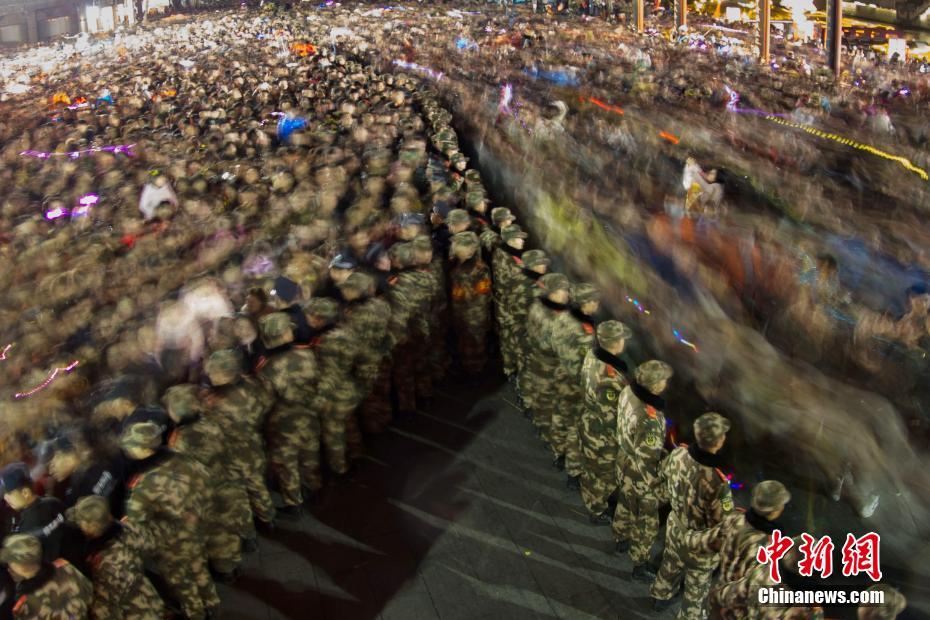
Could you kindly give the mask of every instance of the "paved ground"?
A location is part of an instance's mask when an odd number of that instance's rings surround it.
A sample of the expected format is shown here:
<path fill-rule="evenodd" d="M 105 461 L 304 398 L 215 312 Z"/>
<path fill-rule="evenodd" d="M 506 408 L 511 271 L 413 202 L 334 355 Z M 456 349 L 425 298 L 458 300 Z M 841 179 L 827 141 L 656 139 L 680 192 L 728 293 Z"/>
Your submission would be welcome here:
<path fill-rule="evenodd" d="M 609 528 L 590 525 L 577 494 L 564 486 L 564 474 L 554 470 L 530 423 L 513 406 L 510 388 L 493 382 L 459 394 L 440 392 L 431 411 L 401 422 L 370 443 L 370 455 L 352 482 L 330 487 L 302 521 L 286 523 L 247 558 L 243 575 L 233 588 L 222 587 L 223 620 L 296 618 L 414 620 L 424 619 L 537 618 L 589 619 L 659 617 L 650 611 L 647 586 L 629 581 L 630 561 L 611 554 L 612 536 Z"/>

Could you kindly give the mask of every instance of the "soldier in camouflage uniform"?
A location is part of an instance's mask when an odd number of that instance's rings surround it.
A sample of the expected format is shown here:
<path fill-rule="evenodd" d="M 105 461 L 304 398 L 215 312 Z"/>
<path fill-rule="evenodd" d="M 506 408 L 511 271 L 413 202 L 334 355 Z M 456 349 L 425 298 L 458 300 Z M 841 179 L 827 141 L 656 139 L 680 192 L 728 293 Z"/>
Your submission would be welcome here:
<path fill-rule="evenodd" d="M 308 321 L 316 333 L 310 345 L 317 357 L 319 378 L 313 405 L 315 413 L 321 421 L 322 443 L 330 470 L 337 475 L 345 475 L 349 469 L 349 452 L 361 454 L 362 440 L 354 412 L 361 399 L 360 387 L 356 383 L 353 365 L 356 355 L 356 343 L 350 331 L 336 324 L 340 310 L 338 303 L 331 298 L 319 297 L 310 300 L 306 307 Z"/>
<path fill-rule="evenodd" d="M 516 357 L 520 360 L 525 360 L 528 354 L 528 347 L 526 329 L 526 319 L 530 310 L 540 293 L 539 279 L 547 273 L 550 265 L 550 260 L 543 250 L 534 249 L 525 251 L 522 256 L 523 264 L 520 276 L 517 281 L 510 303 L 510 314 L 517 319 L 516 324 Z M 520 387 L 518 381 L 518 392 Z"/>
<path fill-rule="evenodd" d="M 557 401 L 552 420 L 552 435 L 564 444 L 565 464 L 568 488 L 579 489 L 583 466 L 579 433 L 579 426 L 584 403 L 584 395 L 581 372 L 585 356 L 594 349 L 595 329 L 593 315 L 598 311 L 600 304 L 599 293 L 595 287 L 587 282 L 573 285 L 571 292 L 572 302 L 570 312 L 561 314 L 553 332 L 553 344 L 560 366 L 556 389 Z"/>
<path fill-rule="evenodd" d="M 351 334 L 357 345 L 355 349 L 357 357 L 353 365 L 356 383 L 364 400 L 359 409 L 360 425 L 365 432 L 374 433 L 383 432 L 391 421 L 390 387 L 390 350 L 387 337 L 387 330 L 391 315 L 391 305 L 382 297 L 374 295 L 375 282 L 371 276 L 361 273 L 355 273 L 339 286 L 343 297 L 346 302 L 344 313 L 344 326 Z"/>
<path fill-rule="evenodd" d="M 453 236 L 458 233 L 467 231 L 471 228 L 472 222 L 471 217 L 467 211 L 463 209 L 452 209 L 449 213 L 445 220 L 450 232 Z"/>
<path fill-rule="evenodd" d="M 416 410 L 416 362 L 421 353 L 421 347 L 424 340 L 423 330 L 425 322 L 424 316 L 428 313 L 433 278 L 428 274 L 418 269 L 414 263 L 412 245 L 405 243 L 398 243 L 391 247 L 389 253 L 396 273 L 389 281 L 391 287 L 388 293 L 388 300 L 392 308 L 390 325 L 388 331 L 388 338 L 392 348 L 393 378 L 397 399 L 398 410 L 404 414 L 413 414 Z"/>
<path fill-rule="evenodd" d="M 484 255 L 487 260 L 491 260 L 495 249 L 501 244 L 501 229 L 514 223 L 515 218 L 511 211 L 505 207 L 497 207 L 491 210 L 491 224 L 484 229 L 480 235 L 480 241 Z"/>
<path fill-rule="evenodd" d="M 518 325 L 520 317 L 512 315 L 512 302 L 517 286 L 520 281 L 523 267 L 522 254 L 527 234 L 514 224 L 501 229 L 502 243 L 493 251 L 492 266 L 494 286 L 493 293 L 497 328 L 503 360 L 503 372 L 509 377 L 515 378 L 519 372 L 523 362 L 518 355 Z"/>
<path fill-rule="evenodd" d="M 88 618 L 93 594 L 92 586 L 89 580 L 63 558 L 50 563 L 43 562 L 41 541 L 31 534 L 15 534 L 6 538 L 0 551 L 0 563 L 6 564 L 11 575 L 16 582 L 12 617 L 17 620 L 82 620 Z"/>
<path fill-rule="evenodd" d="M 717 454 L 724 444 L 730 421 L 716 412 L 702 414 L 694 423 L 695 445 L 676 447 L 662 466 L 658 475 L 664 496 L 668 497 L 672 508 L 667 524 L 662 564 L 651 590 L 657 608 L 663 608 L 677 593 L 684 578 L 684 596 L 678 618 L 684 620 L 703 619 L 705 603 L 713 571 L 719 562 L 716 553 L 688 549 L 688 544 L 693 533 L 715 527 L 734 509 L 733 500 L 729 484 L 721 470 L 722 460 Z"/>
<path fill-rule="evenodd" d="M 276 476 L 284 504 L 281 512 L 289 517 L 299 516 L 304 487 L 311 495 L 323 487 L 320 469 L 320 422 L 312 407 L 319 375 L 317 362 L 314 354 L 310 349 L 294 346 L 293 324 L 285 313 L 272 313 L 261 318 L 259 324 L 262 338 L 267 350 L 258 367 L 260 376 L 272 390 L 277 401 L 269 416 L 267 427 L 270 463 Z"/>
<path fill-rule="evenodd" d="M 581 479 L 581 497 L 591 516 L 592 522 L 601 525 L 610 525 L 612 516 L 607 512 L 609 499 L 617 489 L 616 459 L 618 450 L 617 431 L 618 398 L 628 384 L 628 370 L 624 361 L 618 357 L 624 350 L 626 340 L 632 336 L 631 330 L 621 322 L 610 320 L 597 326 L 597 347 L 587 353 L 582 366 L 582 384 L 584 392 L 584 400 L 579 429 L 579 437 L 583 460 L 583 471 Z"/>
<path fill-rule="evenodd" d="M 168 448 L 202 465 L 207 495 L 203 529 L 207 554 L 211 565 L 220 580 L 229 583 L 234 580 L 236 571 L 241 561 L 241 540 L 252 540 L 256 537 L 247 493 L 240 481 L 231 471 L 225 433 L 212 416 L 204 416 L 196 384 L 183 384 L 170 387 L 162 398 L 163 405 L 176 426 L 168 439 Z"/>
<path fill-rule="evenodd" d="M 262 435 L 266 418 L 274 403 L 274 396 L 258 379 L 241 375 L 242 362 L 238 353 L 230 349 L 224 349 L 211 354 L 205 364 L 205 372 L 210 381 L 212 387 L 205 399 L 205 405 L 211 414 L 220 424 L 224 432 L 229 471 L 235 479 L 240 481 L 247 493 L 252 512 L 258 521 L 267 525 L 274 521 L 275 509 L 265 480 L 267 467 Z M 246 541 L 247 547 L 252 547 L 255 541 Z"/>
<path fill-rule="evenodd" d="M 722 587 L 743 578 L 758 564 L 757 553 L 759 547 L 768 544 L 769 537 L 774 529 L 780 529 L 776 521 L 781 515 L 791 496 L 782 483 L 772 480 L 766 480 L 756 485 L 753 490 L 750 509 L 745 513 L 734 511 L 728 514 L 716 527 L 700 532 L 695 532 L 687 544 L 688 552 L 710 554 L 719 552 L 720 568 L 716 587 L 711 589 L 708 598 L 712 617 L 729 620 L 740 620 L 746 618 L 748 613 L 745 607 L 733 607 L 730 601 L 725 607 L 717 597 Z"/>
<path fill-rule="evenodd" d="M 657 537 L 659 525 L 659 508 L 662 498 L 658 473 L 660 464 L 667 454 L 664 445 L 666 430 L 664 412 L 665 404 L 661 396 L 673 374 L 672 368 L 664 362 L 652 360 L 637 367 L 634 373 L 634 382 L 625 388 L 619 397 L 617 434 L 618 438 L 617 469 L 617 481 L 619 492 L 612 525 L 619 553 L 628 550 L 634 566 L 633 579 L 646 582 L 653 580 L 656 574 L 649 563 L 651 549 Z"/>
<path fill-rule="evenodd" d="M 162 576 L 187 618 L 201 620 L 207 617 L 219 604 L 219 598 L 209 572 L 202 528 L 206 507 L 206 487 L 198 467 L 185 457 L 160 447 L 162 443 L 162 428 L 153 422 L 139 422 L 125 428 L 120 437 L 120 444 L 125 455 L 134 462 L 133 467 L 134 475 L 128 484 L 128 495 L 126 503 L 126 521 L 156 542 L 152 558 L 158 573 Z"/>
<path fill-rule="evenodd" d="M 146 538 L 143 532 L 130 523 L 122 523 L 112 518 L 106 498 L 95 495 L 82 497 L 67 513 L 68 520 L 82 531 L 87 540 L 86 554 L 93 584 L 93 601 L 90 617 L 95 620 L 161 620 L 165 614 L 164 604 L 154 587 L 144 574 L 144 559 L 154 548 L 155 542 Z"/>
<path fill-rule="evenodd" d="M 869 587 L 867 591 L 874 592 L 881 591 L 883 594 L 883 603 L 875 605 L 862 605 L 858 607 L 857 614 L 858 620 L 893 620 L 905 610 L 907 606 L 907 601 L 904 595 L 899 591 L 887 584 L 876 584 Z"/>
<path fill-rule="evenodd" d="M 449 364 L 449 356 L 446 342 L 449 310 L 446 292 L 446 274 L 443 256 L 434 256 L 432 239 L 426 235 L 419 235 L 412 242 L 414 261 L 419 272 L 429 278 L 424 280 L 427 287 L 426 292 L 427 313 L 419 322 L 429 348 L 419 356 L 416 368 L 416 384 L 417 396 L 425 402 L 429 401 L 433 394 L 433 384 L 439 382 L 444 376 Z"/>
<path fill-rule="evenodd" d="M 519 376 L 520 390 L 528 406 L 532 409 L 533 421 L 554 456 L 554 465 L 560 470 L 564 468 L 564 437 L 552 434 L 552 419 L 556 412 L 557 382 L 553 380 L 559 370 L 559 362 L 555 352 L 554 333 L 562 314 L 569 312 L 570 284 L 567 277 L 559 273 L 549 273 L 539 279 L 540 294 L 530 309 L 526 321 L 526 362 Z"/>
<path fill-rule="evenodd" d="M 457 349 L 463 369 L 470 375 L 480 374 L 487 362 L 487 339 L 490 328 L 491 293 L 492 289 L 489 269 L 479 256 L 479 239 L 473 231 L 458 232 L 452 239 L 451 256 L 453 263 L 450 269 L 452 329 L 456 337 Z"/>

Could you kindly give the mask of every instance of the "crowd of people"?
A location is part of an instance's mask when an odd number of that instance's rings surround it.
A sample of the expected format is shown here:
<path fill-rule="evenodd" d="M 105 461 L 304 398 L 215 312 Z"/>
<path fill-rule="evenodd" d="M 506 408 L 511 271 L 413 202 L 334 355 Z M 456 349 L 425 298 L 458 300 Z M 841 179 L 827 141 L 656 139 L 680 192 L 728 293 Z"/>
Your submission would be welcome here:
<path fill-rule="evenodd" d="M 522 406 L 595 524 L 612 527 L 618 552 L 630 554 L 634 580 L 649 582 L 656 610 L 667 608 L 684 583 L 680 618 L 701 618 L 707 607 L 722 617 L 818 617 L 818 608 L 755 607 L 749 597 L 771 577 L 755 559 L 791 495 L 774 479 L 757 483 L 747 512 L 737 511 L 718 456 L 732 422 L 715 412 L 697 417 L 689 446 L 667 437 L 664 399 L 673 371 L 666 361 L 623 359 L 632 326 L 603 316 L 601 286 L 548 270 L 555 256 L 526 247 L 528 235 L 510 208 L 493 205 L 481 174 L 464 155 L 446 97 L 415 60 L 480 83 L 517 53 L 534 81 L 544 74 L 528 52 L 546 43 L 532 31 L 492 48 L 496 63 L 442 62 L 435 30 L 419 46 L 376 30 L 385 10 L 350 18 L 371 27 L 371 41 L 306 9 L 285 12 L 233 13 L 139 32 L 71 55 L 46 53 L 39 65 L 8 63 L 0 124 L 3 253 L 11 267 L 2 271 L 3 346 L 0 361 L 4 397 L 2 485 L 6 512 L 0 558 L 8 567 L 3 613 L 18 618 L 161 618 L 169 611 L 194 620 L 216 616 L 219 603 L 214 581 L 234 582 L 243 553 L 255 551 L 258 533 L 299 515 L 326 483 L 343 483 L 364 451 L 364 438 L 429 405 L 434 386 L 450 372 L 467 382 L 488 372 L 495 342 Z M 551 156 L 553 141 L 589 130 L 562 126 L 570 107 L 564 103 L 523 127 L 511 108 L 503 109 L 504 132 L 539 136 L 531 144 Z M 713 98 L 713 91 L 688 94 L 687 77 L 674 70 L 655 85 L 645 68 L 660 60 L 640 58 L 632 93 L 667 103 L 682 97 Z M 720 205 L 720 188 L 691 160 L 692 200 L 703 209 Z M 860 618 L 890 620 L 906 605 L 901 593 L 882 585 L 887 604 L 862 610 Z M 650 562 L 663 504 L 671 505 L 660 566 Z M 644 144 L 640 129 L 621 134 L 600 123 L 597 135 L 619 145 Z M 612 69 L 590 54 L 588 70 L 606 80 Z M 788 556 L 782 573 L 797 574 L 797 558 Z"/>

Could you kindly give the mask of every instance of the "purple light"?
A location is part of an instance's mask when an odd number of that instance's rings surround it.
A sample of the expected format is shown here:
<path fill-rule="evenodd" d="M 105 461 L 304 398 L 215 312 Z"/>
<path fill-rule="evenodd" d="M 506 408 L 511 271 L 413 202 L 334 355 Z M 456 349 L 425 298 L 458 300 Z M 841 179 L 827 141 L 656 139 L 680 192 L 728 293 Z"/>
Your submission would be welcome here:
<path fill-rule="evenodd" d="M 89 211 L 89 206 L 85 205 L 81 205 L 83 206 L 76 207 L 71 213 L 72 218 L 76 217 L 80 217 L 88 215 Z"/>
<path fill-rule="evenodd" d="M 95 194 L 86 194 L 78 200 L 79 204 L 87 207 L 95 205 L 99 200 L 99 196 Z"/>
<path fill-rule="evenodd" d="M 132 156 L 132 149 L 136 144 L 129 144 L 127 145 L 114 145 L 101 147 L 97 147 L 69 152 L 43 152 L 31 150 L 27 150 L 20 153 L 20 156 L 33 157 L 40 159 L 47 159 L 54 155 L 57 156 L 66 156 L 75 159 L 82 156 L 100 152 L 111 152 L 116 154 L 123 153 Z"/>

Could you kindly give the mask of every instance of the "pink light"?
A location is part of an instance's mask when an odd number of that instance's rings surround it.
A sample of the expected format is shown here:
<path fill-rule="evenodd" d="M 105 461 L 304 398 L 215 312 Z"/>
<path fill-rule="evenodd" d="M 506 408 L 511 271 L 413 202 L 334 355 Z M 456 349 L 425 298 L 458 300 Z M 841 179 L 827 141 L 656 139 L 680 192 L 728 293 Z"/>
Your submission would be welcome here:
<path fill-rule="evenodd" d="M 89 211 L 89 206 L 85 205 L 77 207 L 71 212 L 71 217 L 80 217 L 88 215 Z"/>
<path fill-rule="evenodd" d="M 79 204 L 88 207 L 94 205 L 99 201 L 99 197 L 95 194 L 86 194 L 78 200 Z"/>
<path fill-rule="evenodd" d="M 7 345 L 0 351 L 0 361 L 3 361 L 7 359 L 7 354 L 13 346 L 13 343 L 11 343 Z"/>
<path fill-rule="evenodd" d="M 17 400 L 29 397 L 46 388 L 55 380 L 61 371 L 69 373 L 76 367 L 79 365 L 79 361 L 75 360 L 67 366 L 55 368 L 43 382 L 34 388 L 25 392 L 18 392 L 13 395 L 13 399 Z"/>
<path fill-rule="evenodd" d="M 54 220 L 62 217 L 67 214 L 67 211 L 60 207 L 55 207 L 55 208 L 48 210 L 45 214 L 46 219 L 50 220 Z"/>

